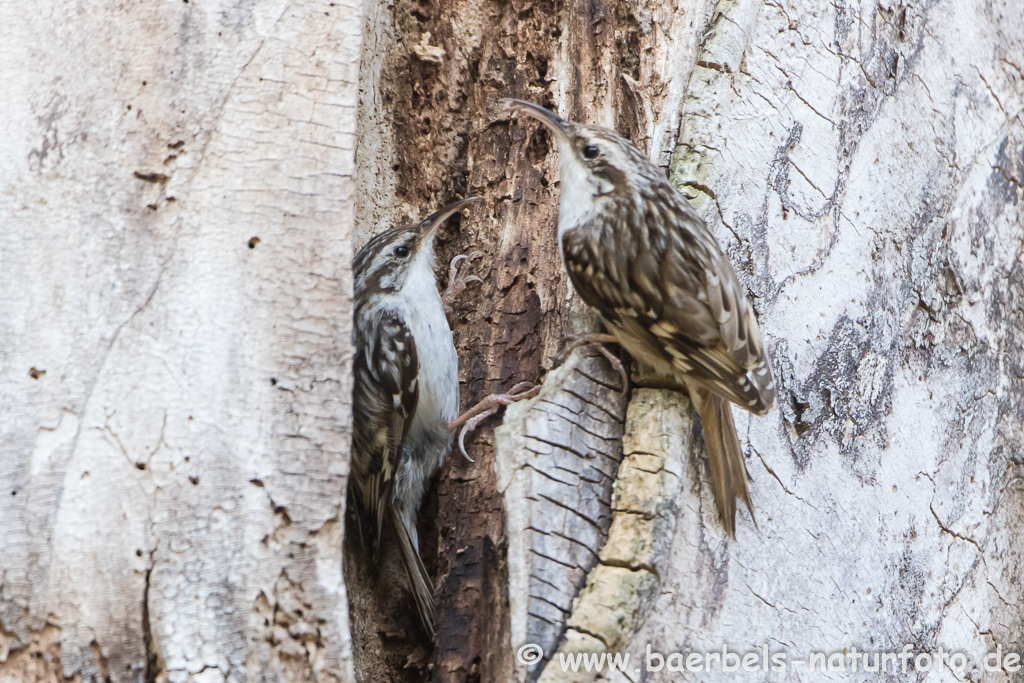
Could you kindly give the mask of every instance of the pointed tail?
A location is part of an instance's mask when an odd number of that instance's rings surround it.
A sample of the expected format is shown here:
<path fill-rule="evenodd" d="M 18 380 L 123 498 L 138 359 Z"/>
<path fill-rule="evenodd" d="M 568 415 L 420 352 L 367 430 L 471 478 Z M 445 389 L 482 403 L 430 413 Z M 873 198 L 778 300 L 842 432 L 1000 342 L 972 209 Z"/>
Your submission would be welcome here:
<path fill-rule="evenodd" d="M 392 502 L 388 506 L 391 520 L 399 542 L 403 564 L 406 570 L 418 612 L 422 623 L 431 641 L 435 639 L 435 601 L 433 584 L 423 564 L 408 528 L 396 506 Z"/>
<path fill-rule="evenodd" d="M 753 517 L 753 508 L 747 484 L 747 472 L 732 415 L 729 401 L 693 383 L 688 383 L 692 400 L 702 423 L 708 454 L 710 477 L 717 508 L 725 529 L 731 537 L 735 537 L 735 519 L 737 508 L 737 499 L 742 499 Z"/>

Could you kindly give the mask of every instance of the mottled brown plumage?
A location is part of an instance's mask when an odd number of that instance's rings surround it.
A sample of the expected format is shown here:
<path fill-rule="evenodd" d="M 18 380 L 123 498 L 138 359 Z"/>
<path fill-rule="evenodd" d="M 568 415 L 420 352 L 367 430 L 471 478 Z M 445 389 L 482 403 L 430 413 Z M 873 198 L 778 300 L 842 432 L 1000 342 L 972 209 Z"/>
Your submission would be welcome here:
<path fill-rule="evenodd" d="M 600 313 L 611 333 L 632 355 L 661 374 L 684 383 L 701 418 L 708 450 L 710 472 L 718 510 L 728 533 L 734 534 L 737 497 L 752 510 L 745 466 L 728 402 L 732 402 L 757 415 L 766 415 L 775 401 L 775 388 L 757 322 L 730 262 L 695 211 L 667 180 L 663 172 L 627 140 L 605 128 L 569 122 L 534 104 L 504 99 L 505 107 L 537 118 L 553 132 L 560 148 L 561 198 L 558 232 L 562 256 L 571 282 L 584 301 Z"/>
<path fill-rule="evenodd" d="M 428 481 L 440 467 L 450 449 L 453 435 L 449 425 L 459 414 L 458 358 L 434 272 L 433 236 L 443 221 L 475 198 L 448 205 L 416 226 L 390 228 L 371 239 L 354 259 L 355 299 L 353 340 L 355 345 L 353 407 L 354 427 L 351 481 L 359 504 L 375 522 L 378 542 L 385 523 L 393 525 L 422 624 L 430 637 L 434 635 L 434 588 L 419 555 L 416 521 L 422 497 Z M 458 289 L 461 283 L 454 276 L 450 285 Z"/>

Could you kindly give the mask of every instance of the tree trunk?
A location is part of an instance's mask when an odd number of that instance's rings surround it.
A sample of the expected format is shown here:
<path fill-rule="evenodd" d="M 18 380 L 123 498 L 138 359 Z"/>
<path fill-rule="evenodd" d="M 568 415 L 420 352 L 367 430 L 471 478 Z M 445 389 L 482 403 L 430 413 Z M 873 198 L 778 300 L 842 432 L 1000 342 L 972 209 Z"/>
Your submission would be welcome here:
<path fill-rule="evenodd" d="M 735 411 L 751 474 L 757 525 L 743 512 L 737 541 L 728 541 L 714 512 L 698 429 L 685 399 L 660 390 L 633 390 L 622 450 L 614 435 L 618 412 L 595 409 L 614 394 L 615 374 L 595 360 L 589 393 L 574 391 L 575 370 L 548 374 L 541 397 L 510 409 L 495 443 L 486 428 L 472 442 L 473 465 L 452 457 L 438 485 L 436 563 L 444 608 L 434 681 L 508 681 L 538 675 L 557 650 L 656 652 L 783 651 L 792 663 L 777 680 L 804 680 L 809 653 L 863 650 L 963 651 L 978 672 L 987 650 L 1016 648 L 1021 639 L 1019 560 L 1021 405 L 1024 389 L 1021 229 L 1024 11 L 1012 3 L 762 3 L 752 0 L 679 2 L 403 2 L 368 12 L 360 116 L 360 238 L 395 220 L 416 218 L 454 196 L 484 197 L 441 251 L 445 257 L 479 248 L 488 282 L 467 294 L 458 330 L 465 404 L 549 369 L 566 332 L 583 328 L 556 254 L 557 166 L 548 136 L 534 124 L 493 121 L 495 99 L 509 95 L 542 103 L 571 118 L 610 125 L 639 143 L 693 202 L 728 252 L 755 305 L 780 387 L 779 408 L 763 420 Z M 524 644 L 539 643 L 545 655 L 531 673 L 513 655 Z M 634 671 L 607 680 L 674 680 L 678 673 Z M 606 456 L 619 488 L 601 486 Z M 692 680 L 724 680 L 733 675 L 717 668 Z M 570 680 L 549 667 L 543 680 Z M 355 656 L 374 659 L 369 642 Z"/>
<path fill-rule="evenodd" d="M 341 537 L 350 441 L 350 349 L 353 177 L 361 12 L 357 6 L 319 2 L 185 3 L 4 3 L 0 11 L 3 129 L 0 222 L 3 226 L 0 331 L 0 441 L 2 445 L 0 535 L 0 680 L 7 681 L 347 681 L 353 680 L 346 593 L 341 577 Z"/>
<path fill-rule="evenodd" d="M 937 664 L 931 673 L 853 674 L 868 680 L 1016 680 L 982 668 L 986 652 L 1024 649 L 1021 584 L 1024 462 L 1024 227 L 1024 8 L 1010 0 L 846 3 L 739 0 L 400 1 L 356 7 L 325 2 L 185 3 L 79 12 L 63 3 L 0 9 L 5 84 L 0 223 L 4 224 L 0 428 L 0 681 L 493 681 L 811 680 L 810 653 L 963 651 L 967 670 Z M 494 120 L 494 101 L 507 96 L 536 101 L 572 118 L 612 126 L 638 143 L 694 204 L 728 253 L 756 309 L 779 387 L 779 407 L 764 419 L 736 410 L 757 520 L 741 510 L 736 540 L 726 538 L 711 498 L 699 425 L 684 395 L 636 386 L 621 396 L 617 375 L 602 357 L 583 349 L 554 369 L 565 335 L 598 326 L 568 286 L 557 252 L 558 161 L 547 133 L 529 121 Z M 417 648 L 415 615 L 393 553 L 373 565 L 344 506 L 350 429 L 350 256 L 371 234 L 471 193 L 484 199 L 440 236 L 440 262 L 476 249 L 482 283 L 456 305 L 463 406 L 522 381 L 544 380 L 540 396 L 511 408 L 469 439 L 471 463 L 452 455 L 424 504 L 420 533 L 425 561 L 439 588 L 439 643 L 433 655 Z M 785 654 L 787 669 L 772 673 L 643 671 L 646 654 L 723 652 Z M 626 673 L 569 674 L 559 668 L 560 653 L 630 652 Z M 527 643 L 539 646 L 539 661 L 528 668 L 515 656 Z"/>

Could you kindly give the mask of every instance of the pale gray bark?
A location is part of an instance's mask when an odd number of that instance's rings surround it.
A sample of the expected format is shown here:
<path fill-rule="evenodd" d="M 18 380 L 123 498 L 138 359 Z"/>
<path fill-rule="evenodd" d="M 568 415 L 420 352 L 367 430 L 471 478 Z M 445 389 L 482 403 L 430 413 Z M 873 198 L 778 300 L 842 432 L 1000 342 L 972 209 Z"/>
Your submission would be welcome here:
<path fill-rule="evenodd" d="M 442 256 L 482 248 L 485 285 L 466 293 L 458 328 L 465 402 L 549 370 L 579 302 L 567 288 L 554 244 L 558 177 L 554 154 L 535 125 L 490 124 L 492 100 L 509 95 L 548 102 L 567 115 L 616 126 L 633 137 L 688 195 L 729 253 L 758 314 L 780 388 L 779 407 L 765 419 L 735 412 L 748 462 L 757 524 L 741 509 L 737 540 L 727 540 L 715 513 L 697 429 L 682 397 L 635 389 L 629 409 L 615 393 L 616 375 L 601 360 L 579 378 L 579 357 L 549 375 L 541 397 L 513 409 L 496 437 L 486 425 L 469 443 L 477 464 L 450 461 L 439 483 L 438 515 L 455 530 L 424 551 L 436 567 L 443 616 L 436 680 L 523 680 L 513 652 L 540 639 L 544 650 L 657 652 L 782 651 L 793 661 L 820 652 L 947 649 L 967 653 L 971 670 L 910 673 L 899 680 L 1012 680 L 977 668 L 987 650 L 1021 650 L 1022 407 L 1024 403 L 1024 228 L 1024 7 L 1012 1 L 848 2 L 704 0 L 484 4 L 475 0 L 369 3 L 366 8 L 330 2 L 192 2 L 88 7 L 55 2 L 0 5 L 0 119 L 0 446 L 0 681 L 351 680 L 353 656 L 382 679 L 408 675 L 382 641 L 397 638 L 393 614 L 359 625 L 365 647 L 352 653 L 346 590 L 375 613 L 374 594 L 341 580 L 341 541 L 349 442 L 350 275 L 352 246 L 397 220 L 421 217 L 456 195 L 482 195 L 459 235 L 443 234 Z M 715 668 L 706 672 L 597 676 L 609 681 L 740 680 Z M 558 458 L 575 457 L 582 482 L 597 452 L 607 466 L 579 488 Z M 795 663 L 772 681 L 821 680 Z M 359 183 L 353 183 L 358 101 Z M 569 524 L 569 507 L 597 524 Z M 536 494 L 565 493 L 547 509 Z"/>
<path fill-rule="evenodd" d="M 771 680 L 821 680 L 804 663 L 811 652 L 898 651 L 908 642 L 916 652 L 963 651 L 970 665 L 960 673 L 947 666 L 899 675 L 900 680 L 1010 680 L 1009 674 L 981 671 L 986 652 L 1021 648 L 1020 532 L 1024 314 L 1021 223 L 1024 113 L 1024 11 L 1015 3 L 764 3 L 743 0 L 716 3 L 689 84 L 670 176 L 692 199 L 723 243 L 752 296 L 781 387 L 779 408 L 764 420 L 735 411 L 748 459 L 758 526 L 744 512 L 736 542 L 723 536 L 701 467 L 687 469 L 682 488 L 684 500 L 657 599 L 644 606 L 643 594 L 622 583 L 638 629 L 626 634 L 637 668 L 648 645 L 658 653 L 759 652 L 763 645 L 795 662 Z M 736 680 L 718 666 L 705 673 L 603 674 L 598 680 Z M 622 634 L 583 641 L 569 639 L 563 650 L 621 650 Z M 592 680 L 596 677 L 556 674 L 549 665 L 544 680 Z M 622 604 L 604 600 L 605 614 L 623 616 Z M 584 593 L 576 603 L 570 624 L 588 604 Z"/>
<path fill-rule="evenodd" d="M 343 2 L 186 2 L 176 3 L 4 3 L 0 8 L 0 80 L 4 81 L 0 139 L 0 339 L 0 487 L 0 679 L 7 681 L 246 681 L 351 680 L 351 649 L 340 553 L 350 433 L 350 348 L 353 175 L 361 6 Z"/>
<path fill-rule="evenodd" d="M 514 641 L 537 644 L 549 653 L 562 636 L 574 600 L 597 561 L 612 522 L 612 490 L 623 454 L 622 433 L 626 399 L 615 383 L 619 378 L 599 355 L 580 349 L 549 375 L 538 397 L 509 407 L 506 424 L 496 431 L 496 462 L 499 488 L 507 502 L 511 636 Z"/>

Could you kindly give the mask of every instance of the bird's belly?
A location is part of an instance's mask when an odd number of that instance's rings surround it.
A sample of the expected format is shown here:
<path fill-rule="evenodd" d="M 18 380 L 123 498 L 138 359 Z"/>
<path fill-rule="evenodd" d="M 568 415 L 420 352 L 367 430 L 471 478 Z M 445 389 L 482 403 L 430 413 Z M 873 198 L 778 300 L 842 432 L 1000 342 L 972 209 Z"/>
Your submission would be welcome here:
<path fill-rule="evenodd" d="M 457 417 L 459 406 L 458 360 L 452 333 L 447 323 L 439 295 L 436 301 L 419 302 L 419 306 L 405 311 L 405 319 L 415 339 L 419 364 L 417 408 L 409 432 L 418 431 L 420 435 L 448 441 L 448 423 Z M 409 436 L 418 436 L 411 432 Z"/>

